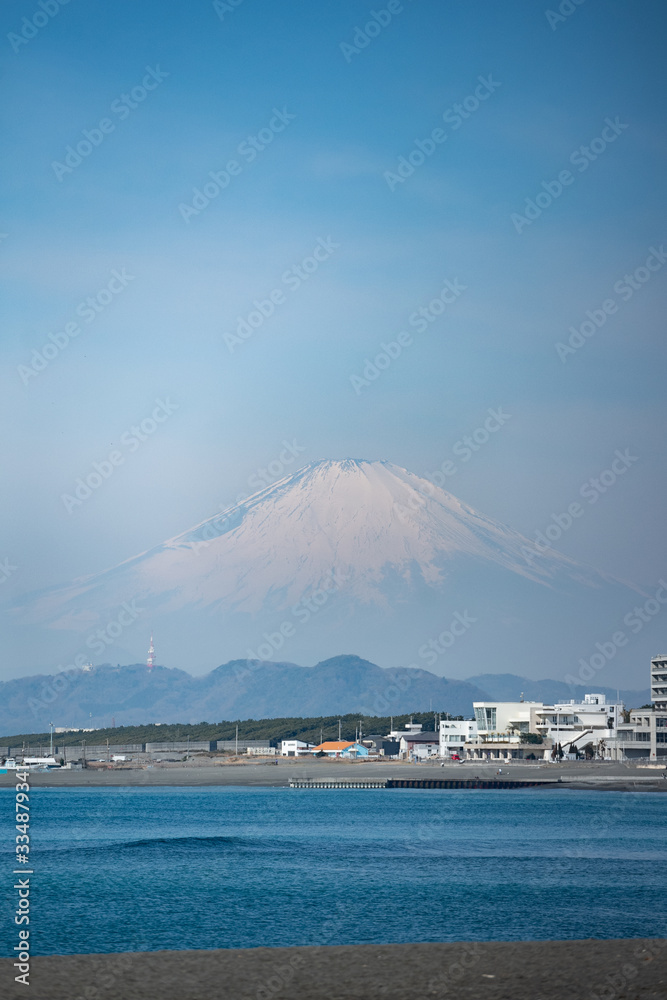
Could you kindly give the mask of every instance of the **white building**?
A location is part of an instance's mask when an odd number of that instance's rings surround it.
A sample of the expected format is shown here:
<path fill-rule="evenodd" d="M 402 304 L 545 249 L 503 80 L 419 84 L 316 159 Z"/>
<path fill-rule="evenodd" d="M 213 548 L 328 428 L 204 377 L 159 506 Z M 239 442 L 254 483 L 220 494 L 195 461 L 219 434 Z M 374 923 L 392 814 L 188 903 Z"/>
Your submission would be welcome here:
<path fill-rule="evenodd" d="M 660 713 L 667 713 L 667 655 L 662 655 L 652 658 L 651 663 L 651 698 L 655 710 Z"/>
<path fill-rule="evenodd" d="M 580 750 L 588 744 L 592 744 L 598 756 L 604 757 L 607 741 L 615 736 L 618 725 L 623 721 L 623 702 L 608 703 L 604 695 L 597 693 L 585 694 L 582 702 L 569 701 L 557 703 L 553 706 L 544 706 L 535 712 L 531 722 L 536 727 L 532 731 L 561 745 L 564 751 Z"/>
<path fill-rule="evenodd" d="M 454 752 L 463 758 L 464 745 L 473 741 L 477 736 L 477 722 L 469 720 L 441 720 L 439 730 L 439 755 L 446 758 Z"/>
<path fill-rule="evenodd" d="M 568 747 L 580 749 L 588 743 L 596 744 L 614 736 L 617 727 L 622 720 L 623 702 L 608 703 L 602 693 L 585 694 L 583 701 L 559 702 L 553 705 L 536 702 L 474 702 L 474 708 L 479 738 L 484 741 L 507 740 L 519 742 L 523 733 L 534 733 L 561 745 L 564 750 Z"/>
<path fill-rule="evenodd" d="M 618 728 L 615 739 L 608 741 L 612 759 L 629 761 L 643 759 L 652 762 L 667 763 L 667 654 L 651 658 L 651 694 L 652 708 L 637 709 L 630 712 L 630 719 L 628 723 L 621 723 Z"/>
<path fill-rule="evenodd" d="M 657 761 L 658 755 L 658 734 L 664 739 L 667 734 L 667 728 L 660 733 L 657 728 L 658 714 L 654 709 L 639 709 L 630 712 L 630 721 L 619 726 L 615 738 L 609 741 L 609 748 L 612 759 L 628 761 L 644 759 L 648 761 Z M 667 751 L 666 745 L 659 756 L 664 756 Z M 661 724 L 667 724 L 667 719 L 661 719 Z"/>
<path fill-rule="evenodd" d="M 303 754 L 307 754 L 316 745 L 297 739 L 285 740 L 281 741 L 281 755 L 286 756 L 299 756 Z"/>

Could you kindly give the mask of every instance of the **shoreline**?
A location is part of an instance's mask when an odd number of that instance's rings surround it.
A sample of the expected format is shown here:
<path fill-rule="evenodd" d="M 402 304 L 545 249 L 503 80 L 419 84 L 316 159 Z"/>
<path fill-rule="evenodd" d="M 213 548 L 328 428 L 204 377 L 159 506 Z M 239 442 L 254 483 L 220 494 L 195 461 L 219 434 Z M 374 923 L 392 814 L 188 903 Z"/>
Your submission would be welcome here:
<path fill-rule="evenodd" d="M 476 779 L 493 783 L 506 780 L 522 783 L 544 782 L 531 789 L 550 789 L 667 792 L 667 769 L 660 767 L 656 769 L 625 764 L 572 762 L 564 765 L 506 764 L 499 770 L 496 764 L 440 764 L 376 763 L 332 761 L 306 761 L 293 759 L 280 761 L 277 767 L 273 762 L 241 761 L 220 763 L 156 764 L 152 766 L 97 768 L 29 772 L 29 783 L 32 788 L 113 787 L 204 787 L 219 786 L 287 788 L 291 779 L 320 781 L 343 780 L 361 781 L 383 779 L 453 780 L 458 781 Z M 0 789 L 15 786 L 15 772 L 0 773 Z"/>
<path fill-rule="evenodd" d="M 383 945 L 319 945 L 289 948 L 221 949 L 206 951 L 167 951 L 34 957 L 30 963 L 30 986 L 35 1000 L 76 1000 L 92 994 L 98 1000 L 195 1000 L 223 995 L 235 1000 L 345 1000 L 402 1000 L 415 994 L 439 1000 L 538 1000 L 561 1000 L 565 997 L 631 996 L 635 1000 L 662 1000 L 667 993 L 666 939 L 612 939 L 467 942 Z M 24 996 L 26 987 L 13 981 L 12 958 L 0 958 L 0 977 L 8 1000 Z"/>

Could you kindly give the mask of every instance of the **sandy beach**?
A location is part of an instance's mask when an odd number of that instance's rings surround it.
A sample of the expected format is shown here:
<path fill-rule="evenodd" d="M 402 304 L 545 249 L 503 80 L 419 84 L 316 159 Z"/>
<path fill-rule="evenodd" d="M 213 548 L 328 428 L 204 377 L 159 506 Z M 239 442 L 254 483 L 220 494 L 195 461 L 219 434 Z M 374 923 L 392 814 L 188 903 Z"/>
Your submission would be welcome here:
<path fill-rule="evenodd" d="M 232 1000 L 404 1000 L 415 995 L 436 1000 L 616 1000 L 663 1000 L 667 994 L 666 941 L 658 939 L 444 943 L 197 951 L 39 957 L 32 960 L 29 989 L 13 982 L 11 959 L 0 959 L 0 975 L 6 1000 L 30 995 L 35 1000 L 208 1000 L 221 996 Z"/>
<path fill-rule="evenodd" d="M 288 785 L 291 779 L 359 780 L 392 778 L 429 779 L 469 779 L 477 777 L 483 780 L 544 781 L 546 787 L 634 791 L 667 791 L 667 769 L 640 767 L 623 763 L 569 762 L 560 765 L 515 763 L 502 765 L 500 775 L 498 764 L 423 764 L 415 765 L 403 762 L 356 762 L 317 760 L 281 759 L 279 763 L 252 760 L 222 761 L 210 758 L 195 759 L 188 763 L 164 763 L 139 767 L 90 768 L 83 770 L 31 771 L 29 778 L 31 787 L 195 786 L 225 785 L 279 787 Z M 0 774 L 0 787 L 12 787 L 15 782 L 14 772 Z"/>

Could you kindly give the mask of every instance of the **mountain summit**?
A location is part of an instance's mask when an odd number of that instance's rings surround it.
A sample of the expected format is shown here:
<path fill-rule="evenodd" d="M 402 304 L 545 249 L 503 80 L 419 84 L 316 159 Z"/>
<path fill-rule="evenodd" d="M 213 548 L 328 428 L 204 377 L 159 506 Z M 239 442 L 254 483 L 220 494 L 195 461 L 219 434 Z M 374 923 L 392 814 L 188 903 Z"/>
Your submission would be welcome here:
<path fill-rule="evenodd" d="M 60 618 L 87 594 L 94 594 L 96 607 L 106 594 L 109 612 L 132 594 L 139 602 L 153 600 L 165 611 L 173 612 L 191 604 L 253 614 L 269 608 L 289 608 L 319 589 L 342 589 L 361 603 L 388 605 L 388 585 L 406 590 L 440 586 L 447 578 L 455 561 L 464 556 L 503 567 L 514 573 L 542 582 L 561 573 L 580 574 L 575 564 L 551 551 L 537 560 L 535 547 L 519 533 L 487 518 L 432 483 L 388 462 L 347 459 L 312 463 L 159 546 L 101 574 L 75 581 L 71 588 L 59 590 L 38 603 L 38 613 Z"/>
<path fill-rule="evenodd" d="M 470 646 L 466 632 L 478 635 L 474 647 L 503 621 L 510 632 L 530 615 L 534 626 L 572 600 L 608 584 L 606 579 L 551 550 L 540 553 L 530 541 L 516 531 L 482 515 L 432 483 L 386 461 L 347 460 L 313 462 L 176 537 L 105 572 L 44 593 L 23 608 L 24 619 L 82 632 L 111 619 L 130 598 L 163 635 L 178 636 L 182 651 L 203 640 L 219 663 L 222 654 L 252 657 L 262 645 L 273 655 L 284 646 L 306 657 L 314 650 L 326 652 L 334 636 L 339 647 L 341 630 L 367 655 L 416 659 L 416 665 L 447 665 L 448 640 L 436 641 L 456 616 L 469 624 L 454 629 L 458 647 Z"/>

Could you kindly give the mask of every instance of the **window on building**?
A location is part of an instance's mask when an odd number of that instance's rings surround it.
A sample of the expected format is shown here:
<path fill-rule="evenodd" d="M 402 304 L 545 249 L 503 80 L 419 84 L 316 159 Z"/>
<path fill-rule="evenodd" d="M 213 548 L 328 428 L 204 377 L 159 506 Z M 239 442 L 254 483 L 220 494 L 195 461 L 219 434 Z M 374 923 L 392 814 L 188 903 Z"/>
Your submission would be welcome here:
<path fill-rule="evenodd" d="M 477 707 L 475 710 L 476 721 L 479 729 L 483 730 L 492 731 L 496 731 L 496 707 L 488 708 Z"/>

